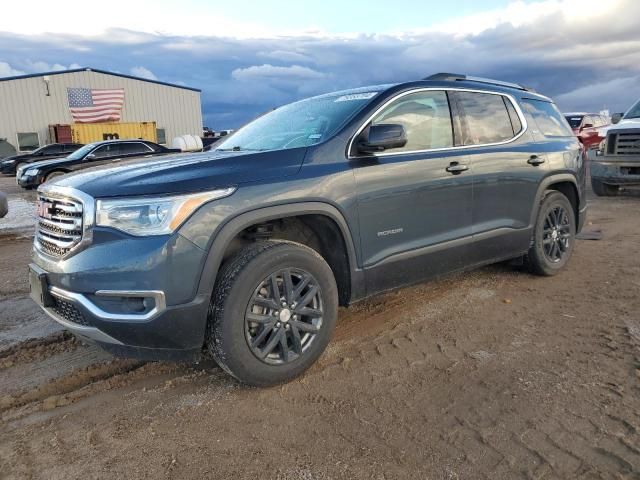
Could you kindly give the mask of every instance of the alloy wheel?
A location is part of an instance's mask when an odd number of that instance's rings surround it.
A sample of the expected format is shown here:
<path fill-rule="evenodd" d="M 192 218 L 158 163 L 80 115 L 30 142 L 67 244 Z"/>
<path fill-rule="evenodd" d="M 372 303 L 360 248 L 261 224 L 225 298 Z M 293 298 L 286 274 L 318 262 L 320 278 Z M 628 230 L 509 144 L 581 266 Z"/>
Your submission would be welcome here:
<path fill-rule="evenodd" d="M 263 362 L 274 365 L 289 363 L 304 355 L 315 339 L 322 326 L 323 314 L 322 292 L 316 279 L 309 273 L 300 269 L 289 268 L 276 271 L 260 282 L 253 294 L 245 313 L 245 334 L 248 345 L 255 356 Z"/>
<path fill-rule="evenodd" d="M 569 250 L 571 239 L 571 227 L 568 214 L 563 207 L 555 206 L 548 213 L 545 219 L 543 230 L 543 248 L 545 255 L 549 261 L 556 263 L 561 261 L 565 254 Z"/>

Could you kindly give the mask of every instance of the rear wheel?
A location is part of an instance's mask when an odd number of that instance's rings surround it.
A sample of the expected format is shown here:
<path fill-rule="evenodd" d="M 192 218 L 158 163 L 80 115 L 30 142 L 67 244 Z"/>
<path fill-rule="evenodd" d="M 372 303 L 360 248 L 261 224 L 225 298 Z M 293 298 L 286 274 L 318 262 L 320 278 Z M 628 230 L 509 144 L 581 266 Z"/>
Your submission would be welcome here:
<path fill-rule="evenodd" d="M 618 194 L 619 190 L 619 186 L 607 184 L 595 179 L 591 179 L 592 188 L 594 192 L 597 196 L 614 196 Z"/>
<path fill-rule="evenodd" d="M 559 192 L 554 191 L 547 194 L 541 203 L 534 231 L 533 243 L 526 257 L 526 263 L 532 273 L 547 276 L 555 275 L 564 267 L 571 255 L 574 247 L 576 228 L 575 214 L 573 207 L 565 195 Z"/>
<path fill-rule="evenodd" d="M 53 171 L 46 176 L 45 181 L 44 183 L 49 182 L 58 177 L 60 177 L 66 174 L 68 172 L 60 171 Z"/>
<path fill-rule="evenodd" d="M 286 382 L 300 375 L 312 365 L 322 353 L 330 340 L 337 317 L 338 297 L 336 283 L 331 269 L 319 254 L 306 246 L 292 242 L 268 241 L 254 244 L 244 249 L 222 269 L 212 297 L 206 339 L 208 350 L 222 368 L 242 382 L 256 386 L 267 386 Z"/>

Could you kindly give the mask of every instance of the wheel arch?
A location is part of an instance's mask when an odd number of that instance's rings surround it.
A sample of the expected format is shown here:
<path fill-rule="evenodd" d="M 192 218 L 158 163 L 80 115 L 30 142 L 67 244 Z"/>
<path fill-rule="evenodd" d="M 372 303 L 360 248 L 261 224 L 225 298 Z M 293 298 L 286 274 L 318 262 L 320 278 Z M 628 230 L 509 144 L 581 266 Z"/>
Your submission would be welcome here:
<path fill-rule="evenodd" d="M 348 224 L 341 212 L 334 206 L 321 202 L 304 202 L 294 204 L 265 207 L 242 213 L 228 220 L 214 231 L 212 235 L 213 239 L 208 248 L 198 287 L 198 294 L 211 295 L 219 271 L 222 265 L 225 255 L 233 240 L 243 231 L 253 226 L 278 220 L 317 215 L 333 223 L 340 234 L 343 241 L 348 263 L 347 279 L 349 291 L 346 299 L 341 297 L 341 304 L 347 304 L 364 297 L 364 280 L 362 270 L 358 268 L 357 255 L 352 234 Z"/>
<path fill-rule="evenodd" d="M 575 176 L 570 174 L 556 174 L 545 178 L 540 184 L 537 191 L 535 207 L 532 212 L 530 223 L 532 226 L 534 225 L 543 199 L 548 191 L 558 191 L 567 197 L 574 210 L 576 225 L 579 221 L 580 211 L 580 195 L 577 182 Z"/>

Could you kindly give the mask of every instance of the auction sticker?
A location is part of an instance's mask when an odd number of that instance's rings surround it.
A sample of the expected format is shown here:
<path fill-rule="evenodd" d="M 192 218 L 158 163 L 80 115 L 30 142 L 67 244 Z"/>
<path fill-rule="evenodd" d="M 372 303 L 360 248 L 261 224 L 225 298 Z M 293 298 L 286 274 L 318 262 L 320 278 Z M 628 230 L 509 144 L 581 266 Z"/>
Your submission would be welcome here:
<path fill-rule="evenodd" d="M 337 98 L 336 98 L 334 102 L 341 102 L 348 101 L 363 100 L 370 99 L 377 95 L 380 92 L 366 92 L 364 93 L 360 93 L 343 95 Z"/>

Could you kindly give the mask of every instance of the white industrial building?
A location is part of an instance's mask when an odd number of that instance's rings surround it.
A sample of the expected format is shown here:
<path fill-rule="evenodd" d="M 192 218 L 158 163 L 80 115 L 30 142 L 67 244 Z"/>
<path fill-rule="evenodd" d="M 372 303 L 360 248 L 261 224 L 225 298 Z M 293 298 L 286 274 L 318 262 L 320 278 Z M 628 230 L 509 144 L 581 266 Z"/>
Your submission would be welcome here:
<path fill-rule="evenodd" d="M 187 134 L 202 136 L 202 120 L 200 90 L 192 88 L 90 68 L 77 69 L 11 77 L 0 78 L 0 151 L 27 151 L 55 141 L 52 125 L 75 125 L 70 109 L 69 89 L 88 89 L 92 91 L 115 89 L 124 90 L 124 99 L 118 121 L 122 123 L 139 122 L 155 122 L 158 143 L 170 143 L 174 137 Z"/>

